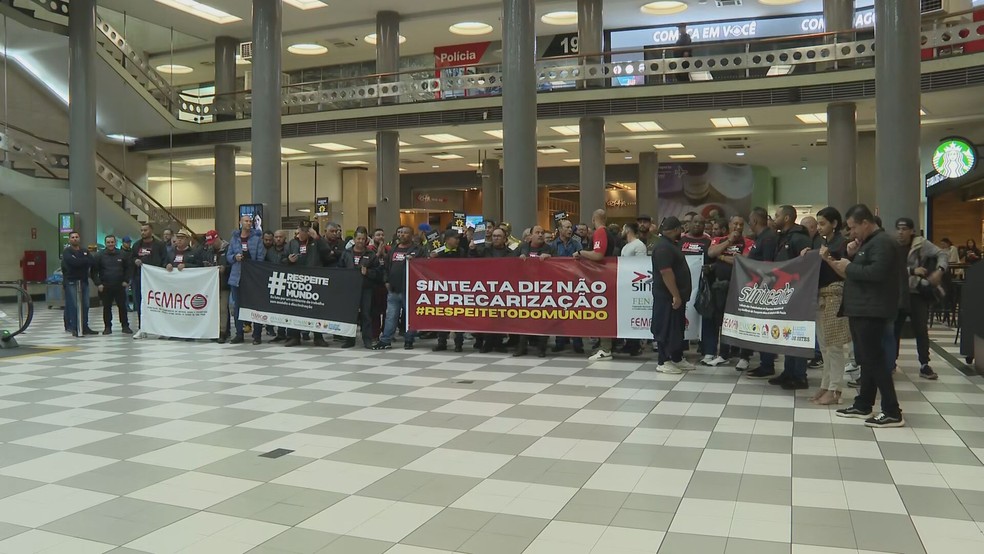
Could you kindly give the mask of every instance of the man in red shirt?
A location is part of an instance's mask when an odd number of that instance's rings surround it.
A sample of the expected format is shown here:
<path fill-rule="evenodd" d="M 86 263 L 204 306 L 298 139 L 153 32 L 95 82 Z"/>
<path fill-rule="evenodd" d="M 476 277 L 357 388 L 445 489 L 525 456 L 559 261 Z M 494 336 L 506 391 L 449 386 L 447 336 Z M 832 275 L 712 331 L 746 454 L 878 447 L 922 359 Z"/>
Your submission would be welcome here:
<path fill-rule="evenodd" d="M 736 355 L 740 358 L 736 369 L 743 372 L 747 367 L 751 351 L 744 351 L 725 345 L 719 346 L 718 336 L 723 320 L 723 309 L 733 271 L 735 257 L 748 255 L 755 243 L 752 239 L 744 236 L 745 219 L 737 215 L 730 220 L 729 234 L 724 237 L 715 237 L 708 252 L 708 257 L 713 260 L 712 267 L 713 280 L 711 289 L 715 302 L 716 313 L 713 319 L 705 318 L 702 324 L 702 349 L 704 356 L 700 364 L 715 367 L 726 363 L 732 357 Z"/>
<path fill-rule="evenodd" d="M 603 262 L 605 257 L 614 255 L 615 246 L 614 241 L 609 235 L 606 225 L 607 216 L 604 210 L 598 209 L 592 215 L 592 222 L 594 229 L 592 241 L 592 248 L 575 252 L 573 256 L 576 259 L 584 259 L 596 262 Z M 612 359 L 612 338 L 608 338 L 601 338 L 598 351 L 589 357 L 589 361 L 600 361 Z"/>

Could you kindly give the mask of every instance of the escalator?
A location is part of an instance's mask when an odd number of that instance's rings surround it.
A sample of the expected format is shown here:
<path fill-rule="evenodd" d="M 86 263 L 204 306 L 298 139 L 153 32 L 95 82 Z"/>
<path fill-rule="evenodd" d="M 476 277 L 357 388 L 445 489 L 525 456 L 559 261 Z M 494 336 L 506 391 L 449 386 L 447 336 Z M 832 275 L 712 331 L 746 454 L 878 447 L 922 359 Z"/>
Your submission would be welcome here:
<path fill-rule="evenodd" d="M 0 352 L 18 347 L 15 337 L 25 332 L 31 324 L 34 314 L 34 306 L 31 296 L 20 283 L 0 282 Z"/>

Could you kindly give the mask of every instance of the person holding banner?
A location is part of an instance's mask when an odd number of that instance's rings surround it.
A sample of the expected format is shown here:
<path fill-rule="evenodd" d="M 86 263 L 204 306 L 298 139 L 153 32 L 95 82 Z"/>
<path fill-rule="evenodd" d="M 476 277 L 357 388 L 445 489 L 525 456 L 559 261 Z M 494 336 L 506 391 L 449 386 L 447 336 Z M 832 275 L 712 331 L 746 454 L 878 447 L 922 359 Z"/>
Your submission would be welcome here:
<path fill-rule="evenodd" d="M 460 248 L 460 237 L 457 229 L 448 229 L 444 234 L 444 245 L 441 247 L 430 252 L 430 258 L 443 259 L 463 259 L 468 257 L 468 249 Z M 448 347 L 447 343 L 450 336 L 450 331 L 441 331 L 437 333 L 437 343 L 433 348 L 433 352 L 446 351 Z M 464 334 L 460 332 L 454 332 L 454 352 L 459 353 L 463 351 Z"/>
<path fill-rule="evenodd" d="M 749 259 L 757 261 L 772 262 L 776 260 L 778 237 L 772 227 L 771 217 L 762 207 L 755 207 L 752 212 L 749 219 L 749 225 L 753 235 L 754 243 L 748 255 Z M 745 372 L 745 377 L 752 379 L 771 379 L 775 374 L 775 354 L 762 352 L 760 356 L 760 366 L 754 370 Z M 749 366 L 750 352 L 743 352 L 741 359 L 738 363 L 736 369 L 745 369 Z"/>
<path fill-rule="evenodd" d="M 658 349 L 658 372 L 669 374 L 680 374 L 685 370 L 695 369 L 683 359 L 684 337 L 686 322 L 686 304 L 684 300 L 692 296 L 692 280 L 688 263 L 678 244 L 682 231 L 682 224 L 678 218 L 671 216 L 663 221 L 660 228 L 661 235 L 654 246 L 652 258 L 653 293 L 653 312 L 651 324 L 651 330 Z"/>
<path fill-rule="evenodd" d="M 65 299 L 65 310 L 67 321 L 67 325 L 73 337 L 98 334 L 90 328 L 88 322 L 90 302 L 88 284 L 94 256 L 90 256 L 88 250 L 80 247 L 80 234 L 76 231 L 69 233 L 69 246 L 63 251 L 63 271 L 66 294 Z"/>
<path fill-rule="evenodd" d="M 532 258 L 538 260 L 546 260 L 555 255 L 556 253 L 552 245 L 546 242 L 544 230 L 541 226 L 537 225 L 531 229 L 529 242 L 524 241 L 520 247 L 520 258 L 524 260 Z M 530 340 L 530 335 L 522 335 L 519 339 L 517 349 L 513 356 L 518 357 L 525 356 L 528 352 L 528 347 Z M 533 336 L 537 350 L 538 356 L 542 358 L 546 356 L 546 349 L 549 337 L 547 336 Z"/>
<path fill-rule="evenodd" d="M 711 293 L 714 301 L 715 317 L 702 319 L 702 341 L 708 341 L 708 346 L 718 345 L 717 356 L 709 360 L 703 359 L 700 364 L 716 367 L 726 363 L 733 357 L 740 357 L 736 369 L 740 371 L 747 369 L 748 359 L 751 355 L 751 351 L 745 351 L 722 343 L 717 339 L 722 327 L 727 297 L 736 257 L 748 255 L 754 246 L 754 241 L 744 236 L 745 218 L 737 214 L 730 221 L 728 236 L 712 238 L 712 244 L 708 251 L 708 257 L 713 260 L 712 271 Z M 705 326 L 704 321 L 711 321 Z M 713 354 L 713 349 L 707 348 Z"/>
<path fill-rule="evenodd" d="M 616 251 L 616 241 L 608 229 L 606 224 L 607 216 L 605 210 L 599 209 L 592 214 L 592 223 L 595 228 L 592 239 L 592 247 L 575 252 L 573 256 L 576 259 L 584 259 L 596 262 L 603 262 L 605 257 L 612 257 Z M 597 361 L 610 360 L 612 356 L 612 338 L 600 338 L 597 351 L 588 358 L 589 361 Z"/>
<path fill-rule="evenodd" d="M 865 426 L 876 428 L 901 427 L 905 424 L 898 401 L 890 368 L 882 346 L 884 338 L 897 317 L 901 288 L 897 275 L 901 262 L 901 253 L 897 242 L 875 224 L 875 217 L 865 204 L 857 204 L 847 211 L 846 218 L 852 241 L 847 248 L 848 258 L 835 260 L 829 255 L 823 259 L 845 280 L 842 313 L 848 317 L 857 360 L 861 364 L 860 389 L 852 406 L 835 411 L 838 417 L 865 419 Z M 881 398 L 881 414 L 871 417 L 877 393 Z"/>
<path fill-rule="evenodd" d="M 355 233 L 353 249 L 344 251 L 338 266 L 344 269 L 357 269 L 363 276 L 360 293 L 359 312 L 359 319 L 364 347 L 371 350 L 373 338 L 373 329 L 371 316 L 376 284 L 383 282 L 383 269 L 375 253 L 368 248 L 369 238 L 365 229 L 360 229 Z M 341 348 L 351 348 L 355 346 L 355 337 L 345 339 Z"/>
<path fill-rule="evenodd" d="M 470 248 L 474 248 L 475 256 L 485 258 L 504 258 L 515 257 L 518 253 L 508 247 L 507 240 L 507 233 L 502 229 L 497 227 L 491 226 L 491 245 L 487 244 L 480 245 L 470 244 Z M 507 349 L 504 343 L 506 335 L 486 333 L 481 337 L 482 341 L 481 345 L 480 352 L 484 354 L 494 351 L 501 353 L 506 353 Z"/>
<path fill-rule="evenodd" d="M 244 322 L 240 319 L 239 284 L 243 263 L 248 260 L 258 261 L 262 259 L 262 233 L 253 230 L 253 218 L 248 214 L 241 217 L 240 229 L 231 235 L 227 252 L 227 261 L 230 265 L 230 272 L 228 282 L 230 286 L 230 300 L 234 314 L 236 334 L 229 344 L 240 344 L 244 342 Z"/>
<path fill-rule="evenodd" d="M 134 265 L 132 285 L 139 327 L 141 323 L 142 286 L 141 269 L 143 265 L 158 267 L 163 267 L 168 256 L 165 243 L 154 238 L 154 229 L 152 224 L 146 223 L 141 226 L 140 231 L 141 239 L 133 248 L 132 260 Z M 133 337 L 137 338 L 138 334 Z"/>
<path fill-rule="evenodd" d="M 383 262 L 388 294 L 385 326 L 379 340 L 372 346 L 372 350 L 385 350 L 391 348 L 393 339 L 396 334 L 401 314 L 405 308 L 405 302 L 407 267 L 407 262 L 412 258 L 426 255 L 421 246 L 415 245 L 410 227 L 401 225 L 397 231 L 397 243 L 392 249 Z M 404 350 L 410 350 L 414 348 L 415 333 L 411 329 L 407 329 L 404 338 Z"/>
<path fill-rule="evenodd" d="M 845 348 L 850 341 L 850 331 L 847 318 L 839 315 L 843 301 L 844 281 L 827 262 L 820 267 L 817 321 L 817 342 L 820 346 L 822 366 L 822 379 L 820 388 L 810 400 L 814 403 L 820 405 L 840 404 L 841 396 L 844 384 L 844 368 L 847 360 Z M 822 245 L 819 249 L 823 260 L 839 260 L 845 258 L 847 242 L 842 235 L 842 216 L 834 207 L 826 207 L 817 213 L 817 236 L 821 237 Z"/>
<path fill-rule="evenodd" d="M 325 248 L 324 241 L 320 239 L 316 230 L 312 227 L 310 222 L 305 221 L 300 224 L 296 238 L 292 239 L 287 248 L 287 256 L 285 260 L 286 265 L 296 265 L 302 267 L 324 267 L 323 261 L 325 256 L 322 252 Z M 295 347 L 301 345 L 301 332 L 296 329 L 287 329 L 288 340 L 283 346 L 288 347 Z M 327 347 L 328 345 L 321 333 L 314 333 L 313 344 L 318 347 Z"/>
<path fill-rule="evenodd" d="M 580 240 L 574 237 L 574 228 L 572 223 L 566 219 L 561 219 L 558 223 L 558 229 L 557 238 L 551 243 L 558 257 L 573 257 L 575 253 L 582 250 L 582 245 Z M 573 343 L 573 349 L 576 354 L 584 354 L 583 338 L 579 337 L 572 338 L 566 337 L 556 337 L 554 346 L 552 352 L 557 353 L 562 352 L 568 344 Z"/>
<path fill-rule="evenodd" d="M 205 267 L 218 267 L 220 290 L 219 294 L 220 302 L 220 318 L 218 343 L 223 344 L 229 340 L 229 330 L 230 320 L 229 299 L 231 292 L 228 282 L 228 275 L 229 267 L 226 256 L 228 244 L 220 238 L 219 233 L 215 230 L 210 230 L 205 235 L 205 248 L 203 252 L 203 263 Z"/>
<path fill-rule="evenodd" d="M 165 265 L 165 269 L 168 271 L 175 269 L 181 271 L 187 267 L 204 267 L 204 263 L 203 254 L 189 245 L 190 238 L 187 231 L 179 230 L 175 236 L 175 246 Z"/>

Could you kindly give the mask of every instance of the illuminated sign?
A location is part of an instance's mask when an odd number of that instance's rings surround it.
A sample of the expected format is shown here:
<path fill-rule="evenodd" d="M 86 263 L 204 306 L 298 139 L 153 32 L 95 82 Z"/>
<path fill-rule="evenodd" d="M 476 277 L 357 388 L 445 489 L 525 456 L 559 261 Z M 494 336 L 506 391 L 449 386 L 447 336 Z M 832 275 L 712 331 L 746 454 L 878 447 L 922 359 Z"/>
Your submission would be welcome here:
<path fill-rule="evenodd" d="M 967 139 L 956 137 L 952 137 L 944 140 L 936 149 L 933 156 L 933 166 L 938 173 L 945 178 L 956 179 L 968 174 L 974 169 L 977 159 L 976 147 Z"/>

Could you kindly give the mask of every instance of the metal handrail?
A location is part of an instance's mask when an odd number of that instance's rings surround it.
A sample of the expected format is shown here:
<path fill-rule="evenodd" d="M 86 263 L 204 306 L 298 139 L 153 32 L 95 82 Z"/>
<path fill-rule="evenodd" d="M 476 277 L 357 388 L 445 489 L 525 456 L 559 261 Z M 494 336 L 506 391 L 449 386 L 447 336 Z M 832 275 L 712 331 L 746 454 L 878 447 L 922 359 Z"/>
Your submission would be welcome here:
<path fill-rule="evenodd" d="M 18 284 L 15 285 L 4 283 L 0 285 L 0 289 L 14 290 L 20 298 L 18 302 L 18 309 L 20 310 L 24 300 L 26 300 L 27 313 L 18 315 L 19 328 L 14 332 L 0 336 L 0 340 L 7 342 L 26 331 L 33 320 L 34 314 L 34 309 L 33 300 L 25 287 Z"/>

